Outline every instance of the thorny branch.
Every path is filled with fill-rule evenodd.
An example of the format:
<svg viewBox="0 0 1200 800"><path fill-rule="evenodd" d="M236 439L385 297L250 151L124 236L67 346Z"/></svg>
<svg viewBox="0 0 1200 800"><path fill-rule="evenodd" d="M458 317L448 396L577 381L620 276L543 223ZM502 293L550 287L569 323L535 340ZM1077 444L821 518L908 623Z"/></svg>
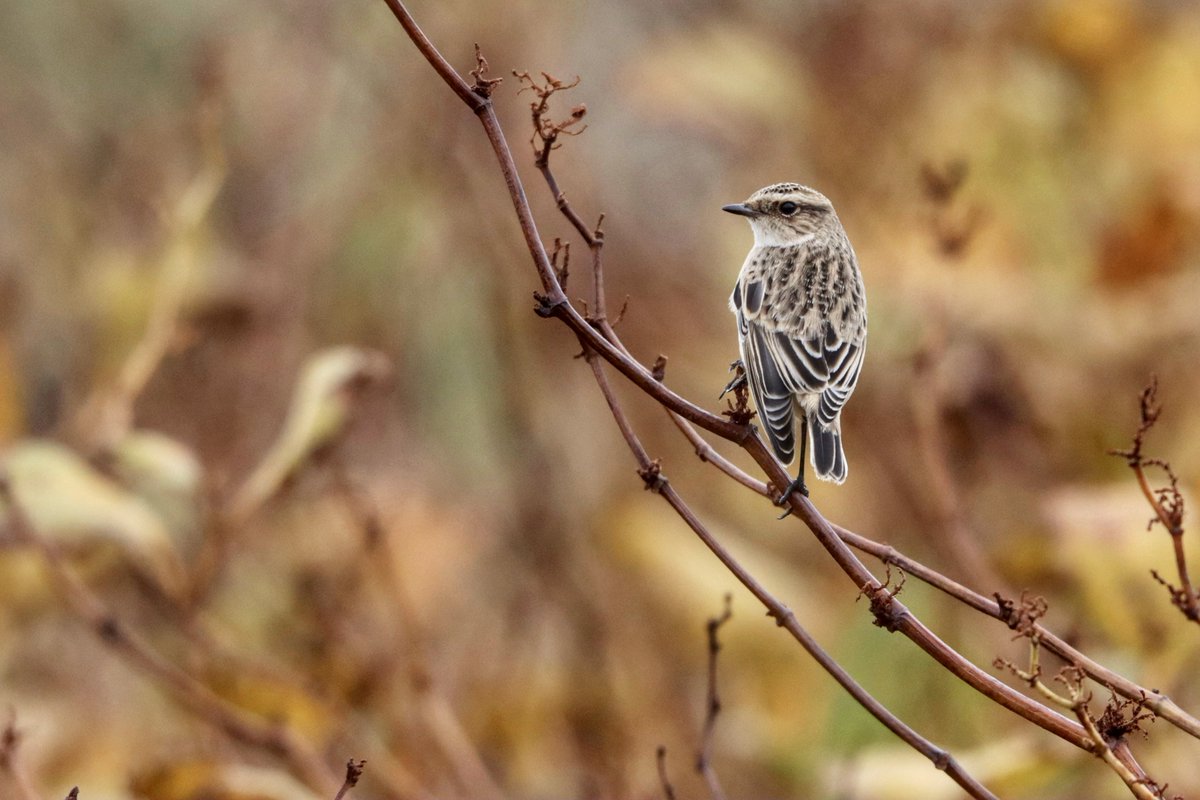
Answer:
<svg viewBox="0 0 1200 800"><path fill-rule="evenodd" d="M1145 437L1157 422L1162 410L1157 398L1158 382L1157 376L1152 376L1150 383L1143 390L1139 399L1140 419L1130 448L1109 450L1110 454L1125 459L1134 472L1140 488L1155 514L1147 525L1148 530L1159 522L1171 536L1180 584L1179 588L1172 586L1156 572L1152 572L1154 579L1169 590L1172 602L1191 621L1200 623L1200 603L1189 576L1183 538L1184 499L1178 487L1178 478L1168 461L1162 459L1146 457L1143 453ZM1156 489L1151 488L1146 472L1149 467L1157 467L1165 472L1170 485Z"/></svg>
<svg viewBox="0 0 1200 800"><path fill-rule="evenodd" d="M385 0L420 52L458 96L478 115L504 177L524 237L543 288L535 296L539 316L554 317L571 329L583 345L603 390L607 379L595 359L600 356L636 386L683 419L742 447L766 474L769 482L782 487L790 481L786 470L766 448L751 427L726 420L699 407L667 388L651 371L630 357L616 337L579 314L566 298L545 250L509 149L489 99L475 95L421 31L400 0ZM1097 745L1083 726L1028 698L996 680L943 642L894 597L882 598L887 591L849 550L837 532L807 499L793 493L789 505L861 591L871 597L880 623L905 635L956 676L993 701L1088 752L1095 752ZM776 614L777 603L712 537L675 492L635 438L626 438L639 463L639 471L654 478L654 488L744 585ZM796 626L794 615L785 609L775 618L799 640L808 635ZM903 723L888 727L914 745ZM616 415L619 409L609 398L610 408ZM742 483L757 489L757 481ZM840 667L822 662L831 671Z"/></svg>

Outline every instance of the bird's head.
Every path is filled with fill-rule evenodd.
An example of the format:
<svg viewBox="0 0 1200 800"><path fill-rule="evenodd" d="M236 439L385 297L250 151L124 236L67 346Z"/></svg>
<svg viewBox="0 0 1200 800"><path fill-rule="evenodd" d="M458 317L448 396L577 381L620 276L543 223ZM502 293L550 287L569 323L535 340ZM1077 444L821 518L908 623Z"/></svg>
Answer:
<svg viewBox="0 0 1200 800"><path fill-rule="evenodd" d="M840 228L840 223L828 198L811 188L795 183L779 183L758 190L744 202L724 206L723 211L747 217L753 230L756 246L784 246L796 244L828 227Z"/></svg>

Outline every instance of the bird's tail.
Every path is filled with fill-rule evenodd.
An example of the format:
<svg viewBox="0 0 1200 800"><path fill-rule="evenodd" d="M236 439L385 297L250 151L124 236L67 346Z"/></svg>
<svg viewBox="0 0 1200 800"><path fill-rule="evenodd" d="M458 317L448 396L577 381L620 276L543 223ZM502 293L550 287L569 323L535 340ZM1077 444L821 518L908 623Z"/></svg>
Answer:
<svg viewBox="0 0 1200 800"><path fill-rule="evenodd" d="M815 414L809 418L809 427L811 434L811 462L818 478L840 484L847 478L848 468L843 450L839 426L836 420L833 427L824 428Z"/></svg>

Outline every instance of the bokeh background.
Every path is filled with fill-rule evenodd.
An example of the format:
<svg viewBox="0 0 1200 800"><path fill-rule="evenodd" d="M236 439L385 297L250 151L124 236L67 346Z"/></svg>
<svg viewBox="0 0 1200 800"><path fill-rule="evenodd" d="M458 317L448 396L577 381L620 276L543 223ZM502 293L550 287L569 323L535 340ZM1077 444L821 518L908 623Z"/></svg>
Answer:
<svg viewBox="0 0 1200 800"><path fill-rule="evenodd" d="M661 796L654 758L659 744L680 797L704 796L691 767L705 708L705 622L732 592L733 619L723 628L715 766L732 798L955 798L959 791L854 705L768 618L641 481L570 334L531 313L535 277L478 121L439 83L381 2L96 0L86 4L0 3L0 438L18 509L113 611L154 648L235 705L290 728L337 772L348 756L369 760L355 797L651 798ZM414 2L425 30L464 72L479 41L496 75L520 68L583 80L555 109L586 103L588 128L553 156L562 187L586 220L605 212L610 303L630 298L619 331L638 358L668 355L667 384L712 410L737 348L726 298L751 238L745 223L718 210L768 183L797 179L832 197L861 259L871 307L870 355L845 417L849 482L813 485L813 501L832 520L891 544L986 593L1030 589L1049 601L1048 623L1101 662L1197 711L1200 632L1172 607L1148 570L1173 577L1171 547L1112 448L1126 445L1137 421L1137 393L1157 373L1165 411L1147 443L1194 488L1200 470L1200 6L1163 0L740 2ZM88 631L37 551L9 531L0 554L0 700L20 741L7 743L6 798L19 771L39 797L60 797L78 783L83 799L320 798L279 760L220 732ZM865 605L804 528L699 461L658 408L621 385L622 396L653 456L721 538L873 693L1005 797L1120 798L1128 792L1104 766L974 695L907 642L873 627ZM902 598L953 645L982 665L1028 655L1008 630L909 580ZM548 242L571 234L530 162L528 96L509 76L494 96ZM1161 721L1132 746L1152 775L1184 795L1200 791L1198 743ZM587 297L585 249L576 240L571 295Z"/></svg>

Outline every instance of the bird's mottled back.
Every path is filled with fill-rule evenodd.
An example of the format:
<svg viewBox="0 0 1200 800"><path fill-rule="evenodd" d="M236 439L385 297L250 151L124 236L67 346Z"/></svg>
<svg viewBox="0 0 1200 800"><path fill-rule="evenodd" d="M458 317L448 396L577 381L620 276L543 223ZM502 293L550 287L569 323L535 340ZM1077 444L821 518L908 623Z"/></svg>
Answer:
<svg viewBox="0 0 1200 800"><path fill-rule="evenodd" d="M756 240L741 270L730 302L738 318L741 349L755 402L777 455L787 463L794 457L794 412L799 409L804 425L812 432L813 462L818 476L841 483L847 473L840 437L840 411L855 387L865 350L867 320L864 288L854 252L830 201L822 193L797 183L780 183L760 189L742 203L725 206L725 211L747 217Z"/></svg>

